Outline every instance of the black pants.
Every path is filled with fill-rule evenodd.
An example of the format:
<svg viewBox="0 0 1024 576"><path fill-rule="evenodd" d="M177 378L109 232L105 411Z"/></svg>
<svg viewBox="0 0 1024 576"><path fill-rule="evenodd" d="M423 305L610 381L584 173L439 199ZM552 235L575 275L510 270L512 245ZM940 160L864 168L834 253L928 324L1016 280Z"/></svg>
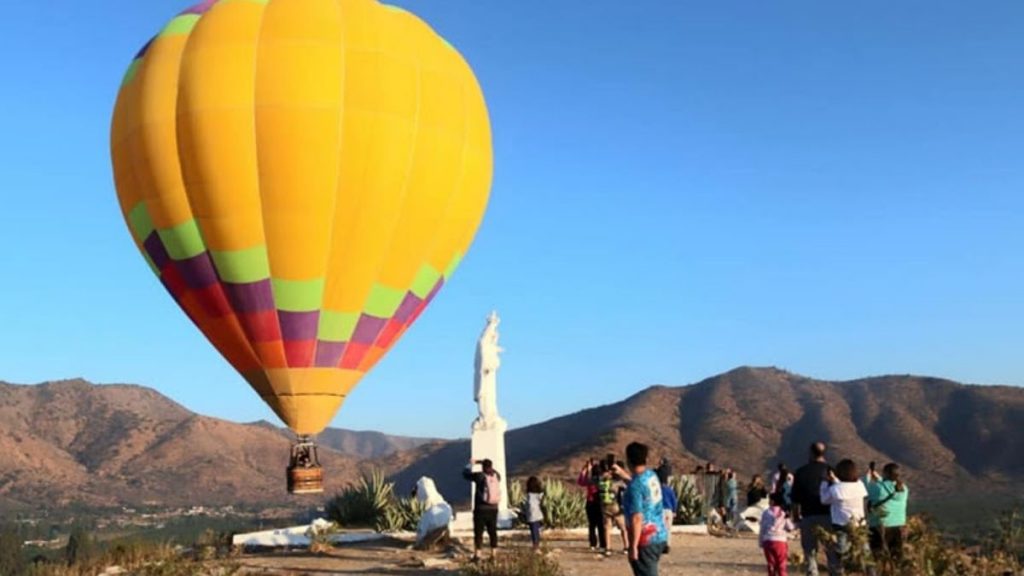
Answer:
<svg viewBox="0 0 1024 576"><path fill-rule="evenodd" d="M902 527L872 527L870 530L869 545L876 558L884 553L888 553L891 559L898 562L902 559L903 537L903 532Z"/></svg>
<svg viewBox="0 0 1024 576"><path fill-rule="evenodd" d="M658 576L658 566L661 556L665 551L666 544L662 542L658 542L638 549L638 559L628 561L633 572L634 576Z"/></svg>
<svg viewBox="0 0 1024 576"><path fill-rule="evenodd" d="M497 532L497 522L498 510L496 509L478 509L473 511L474 537L474 541L475 549L481 549L483 542L483 534L486 528L489 538L490 546L492 549L497 548L498 543Z"/></svg>
<svg viewBox="0 0 1024 576"><path fill-rule="evenodd" d="M600 547L604 547L605 537L605 527L604 520L600 503L596 502L588 502L586 506L586 511L588 522L588 531L589 543L592 548Z"/></svg>

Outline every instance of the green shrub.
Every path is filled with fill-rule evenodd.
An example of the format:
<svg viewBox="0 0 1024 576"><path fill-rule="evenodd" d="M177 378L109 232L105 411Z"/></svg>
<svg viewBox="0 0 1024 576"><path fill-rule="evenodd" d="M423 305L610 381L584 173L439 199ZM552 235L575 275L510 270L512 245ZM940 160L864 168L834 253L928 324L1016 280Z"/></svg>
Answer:
<svg viewBox="0 0 1024 576"><path fill-rule="evenodd" d="M545 479L543 483L545 494L543 505L545 527L555 529L565 529L583 527L587 526L586 507L586 498L583 492L573 487L569 487L561 481Z"/></svg>
<svg viewBox="0 0 1024 576"><path fill-rule="evenodd" d="M89 562L92 558L94 554L93 540L89 533L80 527L75 527L71 533L67 544L65 548L65 560L69 566L76 564L84 564Z"/></svg>
<svg viewBox="0 0 1024 576"><path fill-rule="evenodd" d="M383 533L389 533L401 531L416 531L423 512L423 505L415 498L399 498L390 502L385 506L383 516L374 525L376 530Z"/></svg>
<svg viewBox="0 0 1024 576"><path fill-rule="evenodd" d="M545 492L542 506L545 526L549 528L561 529L583 527L587 526L585 507L585 494L558 480L544 479L542 485ZM518 513L517 523L522 522L525 516L527 497L524 483L518 479L509 483L509 508Z"/></svg>
<svg viewBox="0 0 1024 576"><path fill-rule="evenodd" d="M22 544L23 540L21 534L12 526L7 526L0 529L0 574L17 574L23 569L22 548Z"/></svg>
<svg viewBox="0 0 1024 576"><path fill-rule="evenodd" d="M357 484L347 486L338 494L328 502L325 509L328 519L342 526L350 527L373 528L382 521L387 507L394 499L393 484L386 481L383 473L379 470L374 470L369 473L363 475Z"/></svg>
<svg viewBox="0 0 1024 576"><path fill-rule="evenodd" d="M1006 548L1007 540L999 540L1004 533L1000 525L989 545L966 548L944 536L927 518L916 516L910 518L905 529L903 557L898 560L884 554L875 558L867 548L868 530L864 525L852 529L850 550L844 557L844 563L852 574L863 574L872 566L880 576L899 576L910 574L925 576L1000 576L1019 573L1022 567L1019 558ZM830 531L819 529L819 538L828 546L835 544L835 536Z"/></svg>
<svg viewBox="0 0 1024 576"><path fill-rule="evenodd" d="M565 576L565 572L555 560L526 549L516 549L510 552L500 554L493 560L482 560L478 562L466 564L460 572L465 576Z"/></svg>
<svg viewBox="0 0 1024 576"><path fill-rule="evenodd" d="M508 483L509 508L515 511L520 512L525 509L526 501L526 495L524 483L520 480L513 480Z"/></svg>
<svg viewBox="0 0 1024 576"><path fill-rule="evenodd" d="M344 527L370 528L383 533L395 532L405 530L412 531L416 529L423 511L421 504L415 498L398 498L395 493L393 483L387 481L381 471L375 469L362 477L357 484L347 486L327 503L325 510L328 519Z"/></svg>
<svg viewBox="0 0 1024 576"><path fill-rule="evenodd" d="M697 488L689 477L681 476L675 476L670 479L670 484L677 495L678 505L675 515L674 524L690 525L700 524L703 516L703 499Z"/></svg>
<svg viewBox="0 0 1024 576"><path fill-rule="evenodd" d="M1009 510L1000 514L996 522L996 531L993 537L995 550L1002 551L1007 555L1015 558L1020 563L1024 563L1024 514L1019 510Z"/></svg>

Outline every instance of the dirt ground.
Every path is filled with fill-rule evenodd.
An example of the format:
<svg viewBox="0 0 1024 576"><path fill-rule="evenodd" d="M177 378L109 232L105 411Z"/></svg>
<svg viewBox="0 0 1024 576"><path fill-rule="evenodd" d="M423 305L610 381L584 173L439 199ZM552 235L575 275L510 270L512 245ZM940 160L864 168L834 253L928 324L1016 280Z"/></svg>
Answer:
<svg viewBox="0 0 1024 576"><path fill-rule="evenodd" d="M356 575L406 576L449 575L459 568L464 556L449 557L442 553L425 553L412 551L408 541L389 539L370 543L340 546L318 555L303 550L297 551L242 555L237 561L245 575L301 576ZM660 573L667 576L698 575L718 576L765 574L762 557L753 534L732 538L708 536L677 535L673 537L671 553L662 558ZM567 574L583 576L616 576L630 573L625 557L622 553L605 558L590 552L585 542L577 536L565 537L548 534L544 544L548 551L566 570ZM518 535L502 540L502 547L527 547L528 543Z"/></svg>

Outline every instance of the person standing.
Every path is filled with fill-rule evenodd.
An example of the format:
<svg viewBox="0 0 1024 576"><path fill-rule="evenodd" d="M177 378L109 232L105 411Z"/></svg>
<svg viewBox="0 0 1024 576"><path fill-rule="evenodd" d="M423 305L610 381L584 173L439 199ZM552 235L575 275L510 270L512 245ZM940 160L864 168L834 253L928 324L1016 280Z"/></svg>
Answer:
<svg viewBox="0 0 1024 576"><path fill-rule="evenodd" d="M900 477L900 465L893 463L884 465L880 478L867 484L869 508L868 516L870 532L869 543L876 562L883 563L891 562L897 567L902 559L904 530L905 530L909 489Z"/></svg>
<svg viewBox="0 0 1024 576"><path fill-rule="evenodd" d="M786 469L786 465L780 461L777 466L776 472L772 476L771 480L770 493L774 493L779 492L781 481L784 477L784 472Z"/></svg>
<svg viewBox="0 0 1024 576"><path fill-rule="evenodd" d="M826 479L820 485L820 495L822 503L830 505L830 514L833 532L836 536L835 546L828 547L835 550L830 558L829 571L831 576L842 576L844 571L841 559L848 551L851 545L851 530L865 520L865 501L868 495L867 490L859 476L856 465L852 460L844 459L837 465L835 470L828 469Z"/></svg>
<svg viewBox="0 0 1024 576"><path fill-rule="evenodd" d="M664 522L666 530L666 537L665 554L670 553L671 541L672 537L671 530L674 523L674 517L678 507L678 500L674 489L670 483L670 476L667 470L663 466L656 471L661 484L664 515Z"/></svg>
<svg viewBox="0 0 1024 576"><path fill-rule="evenodd" d="M829 469L825 456L827 447L823 442L816 442L810 446L810 462L796 470L791 493L793 516L800 529L801 546L805 559L807 576L818 576L817 560L819 547L817 529L831 530L831 511L829 506L822 503L820 487L823 479L827 477ZM826 551L830 566L839 559L833 559L834 552L828 547Z"/></svg>
<svg viewBox="0 0 1024 576"><path fill-rule="evenodd" d="M489 458L481 461L471 460L463 471L463 478L475 484L475 491L473 515L474 537L474 550L473 561L479 560L479 552L482 547L484 531L488 533L492 559L495 555L498 544L497 527L497 519L501 493L500 484L500 475L493 467L493 463ZM479 473L472 470L475 464L480 464L482 469Z"/></svg>
<svg viewBox="0 0 1024 576"><path fill-rule="evenodd" d="M783 508L789 513L792 508L792 498L791 496L794 479L794 475L787 470L782 484Z"/></svg>
<svg viewBox="0 0 1024 576"><path fill-rule="evenodd" d="M735 472L730 468L726 473L726 526L730 528L735 528L739 513L738 504L738 483Z"/></svg>
<svg viewBox="0 0 1024 576"><path fill-rule="evenodd" d="M588 524L588 538L591 551L596 551L600 545L602 553L606 551L606 533L601 504L598 496L599 468L600 464L598 460L591 458L582 468L576 483L586 489L586 512Z"/></svg>
<svg viewBox="0 0 1024 576"><path fill-rule="evenodd" d="M764 553L767 563L769 576L787 576L788 548L788 534L795 529L784 509L781 493L775 492L770 495L770 506L763 512L760 520L759 543Z"/></svg>
<svg viewBox="0 0 1024 576"><path fill-rule="evenodd" d="M618 528L622 540L623 552L627 552L628 548L626 528L620 500L620 491L624 488L623 481L629 481L628 474L614 460L614 456L610 455L602 465L602 471L598 483L598 501L600 502L605 534L602 546L604 555L611 555L612 527Z"/></svg>
<svg viewBox="0 0 1024 576"><path fill-rule="evenodd" d="M768 497L769 493L765 486L761 475L754 475L752 478L747 490L747 507L751 507L756 506Z"/></svg>
<svg viewBox="0 0 1024 576"><path fill-rule="evenodd" d="M625 512L629 546L628 557L634 576L657 576L660 558L664 552L667 540L667 532L664 522L664 508L660 481L655 473L647 467L649 448L642 443L634 442L627 446L626 453L627 465L631 473L631 479L623 499L623 507Z"/></svg>
<svg viewBox="0 0 1024 576"><path fill-rule="evenodd" d="M543 507L544 489L538 477L532 475L527 482L526 521L529 527L531 538L532 547L535 552L539 552L540 544L540 531L544 520Z"/></svg>

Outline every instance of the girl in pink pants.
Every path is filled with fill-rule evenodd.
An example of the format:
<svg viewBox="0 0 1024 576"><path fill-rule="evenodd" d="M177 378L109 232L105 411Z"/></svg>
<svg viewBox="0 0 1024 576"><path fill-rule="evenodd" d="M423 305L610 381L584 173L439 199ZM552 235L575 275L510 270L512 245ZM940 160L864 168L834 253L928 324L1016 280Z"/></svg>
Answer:
<svg viewBox="0 0 1024 576"><path fill-rule="evenodd" d="M788 543L787 542L789 533L795 529L782 507L781 493L772 493L770 503L770 507L763 513L760 521L759 542L766 558L769 576L787 576Z"/></svg>

